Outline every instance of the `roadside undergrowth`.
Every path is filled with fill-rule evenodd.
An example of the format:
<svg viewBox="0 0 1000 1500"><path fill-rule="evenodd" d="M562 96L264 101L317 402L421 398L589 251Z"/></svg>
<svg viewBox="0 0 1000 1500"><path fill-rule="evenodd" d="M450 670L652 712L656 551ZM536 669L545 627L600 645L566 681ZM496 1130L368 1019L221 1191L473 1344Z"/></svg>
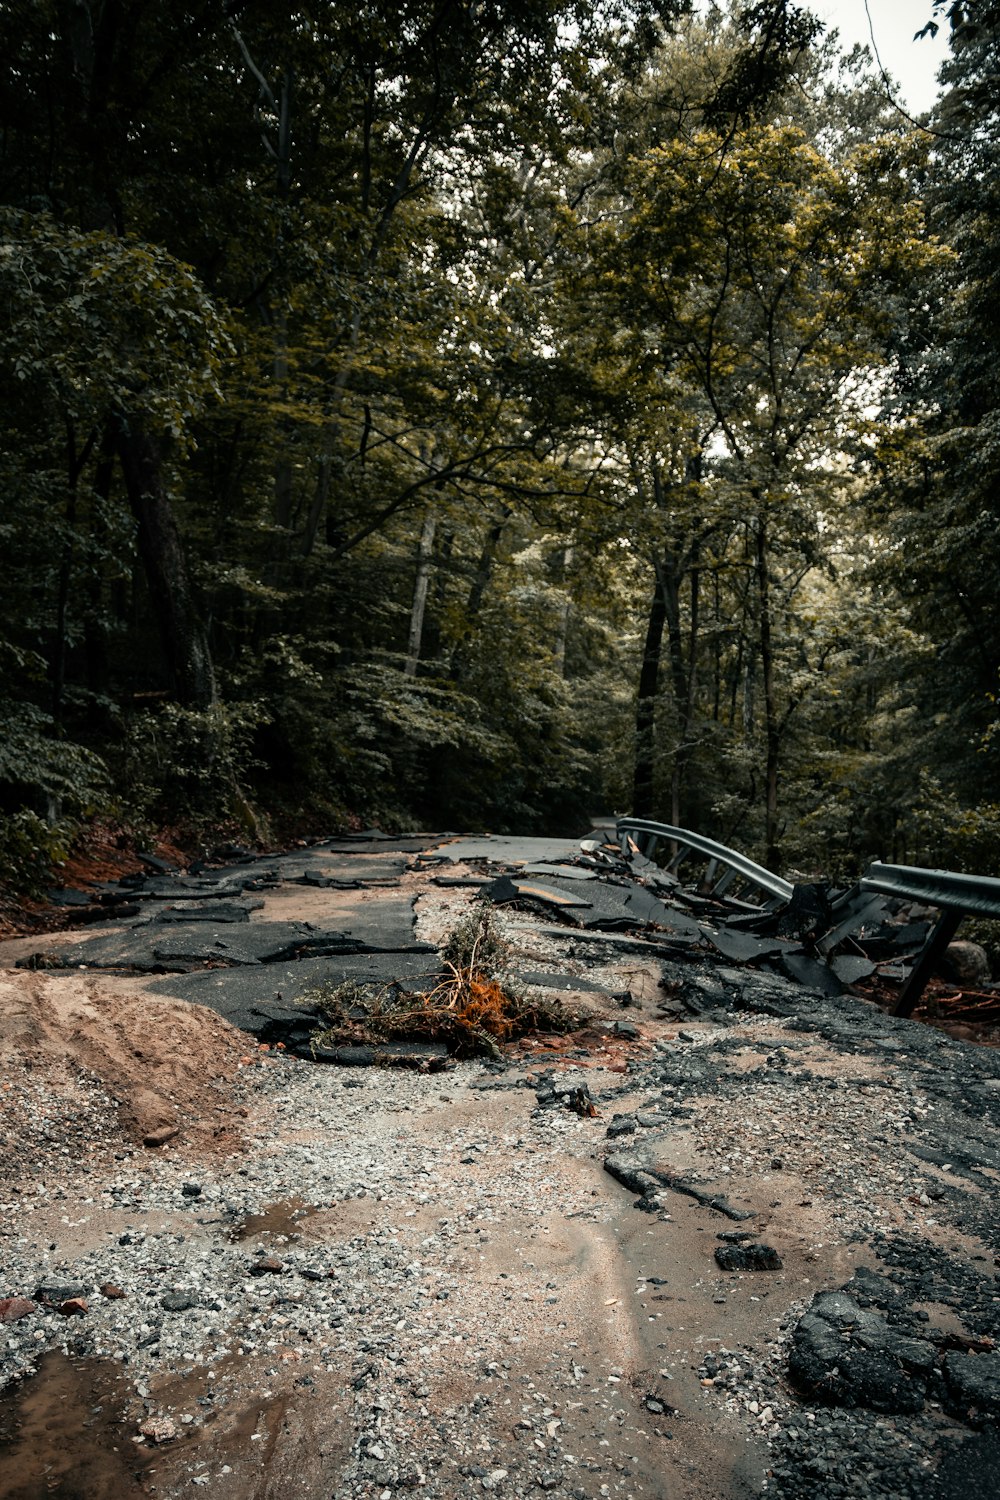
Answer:
<svg viewBox="0 0 1000 1500"><path fill-rule="evenodd" d="M409 1041L443 1043L454 1057L500 1056L502 1044L533 1032L564 1033L577 1029L580 1019L557 1002L525 995L513 982L508 971L509 947L492 907L487 903L456 925L443 950L443 974L433 988L425 992L404 991L398 984L379 985L348 982L314 991L303 998L317 1005L320 1026L310 1039L314 1048Z"/></svg>

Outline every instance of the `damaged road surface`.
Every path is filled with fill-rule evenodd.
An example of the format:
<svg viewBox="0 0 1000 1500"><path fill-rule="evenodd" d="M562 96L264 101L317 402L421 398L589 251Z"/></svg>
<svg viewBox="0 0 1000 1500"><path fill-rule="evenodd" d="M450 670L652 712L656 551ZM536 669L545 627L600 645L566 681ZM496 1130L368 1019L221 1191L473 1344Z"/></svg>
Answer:
<svg viewBox="0 0 1000 1500"><path fill-rule="evenodd" d="M0 1495L69 1494L82 1473L88 1495L181 1497L200 1487L221 1499L514 1496L706 1500L710 1497L972 1497L995 1493L1000 1415L1000 1228L998 1222L1000 1056L919 1022L892 1017L854 991L920 950L935 919L880 893L861 919L805 888L778 895L706 865L712 852L630 848L628 830L608 829L582 841L359 838L198 872L151 871L128 892L137 912L107 928L6 943L1 951ZM581 1025L564 1035L533 1031L484 1059L441 1058L446 1072L399 1070L378 1054L313 1061L317 995L350 981L423 994L441 975L444 943L485 894L500 906L511 949L508 968L523 993L573 1008ZM68 1469L64 1452L78 1440L80 1468Z"/></svg>

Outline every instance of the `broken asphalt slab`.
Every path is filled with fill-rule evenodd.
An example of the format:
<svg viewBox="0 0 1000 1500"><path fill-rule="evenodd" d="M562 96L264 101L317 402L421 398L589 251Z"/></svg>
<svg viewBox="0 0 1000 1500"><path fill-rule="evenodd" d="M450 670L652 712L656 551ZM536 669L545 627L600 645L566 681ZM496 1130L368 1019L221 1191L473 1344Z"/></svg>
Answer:
<svg viewBox="0 0 1000 1500"><path fill-rule="evenodd" d="M200 966L268 966L286 959L324 956L341 953L362 954L368 952L436 952L432 945L417 945L411 937L373 942L362 936L337 931L319 932L306 924L264 922L230 925L218 930L206 923L160 927L157 923L138 930L95 938L76 945L42 950L31 958L19 961L19 967L86 968L154 973L175 969L181 972Z"/></svg>
<svg viewBox="0 0 1000 1500"><path fill-rule="evenodd" d="M181 912L165 923L150 921L70 945L59 943L39 947L34 956L19 961L20 967L89 968L155 973L173 968L182 971L198 966L242 966L269 965L286 959L349 953L434 953L433 945L416 942L413 933L413 897L382 900L367 907L352 909L349 929L322 931L308 923L265 921L214 924L210 921L185 921Z"/></svg>
<svg viewBox="0 0 1000 1500"><path fill-rule="evenodd" d="M323 991L350 981L380 986L398 985L405 992L422 993L434 987L440 976L426 949L423 953L359 954L348 957L307 958L296 962L271 964L254 968L222 969L174 975L148 982L150 993L170 995L209 1008L240 1029L263 1041L292 1043L303 1040L316 1029L316 1006Z"/></svg>
<svg viewBox="0 0 1000 1500"><path fill-rule="evenodd" d="M385 851L365 853L357 851L341 852L320 848L278 857L268 862L278 879L298 883L315 883L325 879L337 884L353 885L398 883L412 862L405 852Z"/></svg>
<svg viewBox="0 0 1000 1500"><path fill-rule="evenodd" d="M456 863L479 860L505 865L527 865L539 862L576 861L581 855L581 843L580 839L557 839L549 838L488 835L477 838L457 838L431 846L425 853L425 861L431 859Z"/></svg>
<svg viewBox="0 0 1000 1500"><path fill-rule="evenodd" d="M671 933L700 937L701 931L698 923L686 913L667 906L635 882L624 880L613 884L599 878L585 885L569 880L562 884L550 878L543 881L527 876L503 875L482 890L484 897L501 906L521 902L566 915L570 922L581 927L605 930L657 927Z"/></svg>

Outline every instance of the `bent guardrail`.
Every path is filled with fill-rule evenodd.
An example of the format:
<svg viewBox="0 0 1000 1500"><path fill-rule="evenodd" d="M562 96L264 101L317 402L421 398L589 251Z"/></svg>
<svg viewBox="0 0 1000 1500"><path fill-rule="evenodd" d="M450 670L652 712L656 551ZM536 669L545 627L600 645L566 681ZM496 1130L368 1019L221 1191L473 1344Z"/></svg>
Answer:
<svg viewBox="0 0 1000 1500"><path fill-rule="evenodd" d="M917 958L891 1014L906 1017L910 1016L925 987L937 962L953 939L964 916L978 915L1000 920L1000 879L940 870L882 864L875 861L859 882L861 891L920 901L939 908L940 914Z"/></svg>
<svg viewBox="0 0 1000 1500"><path fill-rule="evenodd" d="M878 906L877 897L916 901L938 908L940 913L915 961L891 1014L910 1017L940 957L954 937L963 917L971 914L1000 920L1000 879L943 870L873 862L855 886L832 903L831 915L840 919L815 941L816 950L827 959L840 942L851 935ZM693 852L704 856L709 862L706 880L710 895L720 897L738 874L770 899L788 903L793 896L793 884L732 849L690 830L641 818L625 817L616 821L616 835L624 854L630 837L647 857L652 857L658 843L665 842L674 847L666 868L674 873Z"/></svg>
<svg viewBox="0 0 1000 1500"><path fill-rule="evenodd" d="M790 900L794 889L793 884L734 850L689 830L639 818L622 818L617 820L616 829L621 847L625 849L625 836L637 833L647 841L642 853L648 854L659 840L677 845L677 851L667 868L676 869L691 852L698 852L726 869L712 888L712 894L721 894L737 873L770 897L785 901Z"/></svg>

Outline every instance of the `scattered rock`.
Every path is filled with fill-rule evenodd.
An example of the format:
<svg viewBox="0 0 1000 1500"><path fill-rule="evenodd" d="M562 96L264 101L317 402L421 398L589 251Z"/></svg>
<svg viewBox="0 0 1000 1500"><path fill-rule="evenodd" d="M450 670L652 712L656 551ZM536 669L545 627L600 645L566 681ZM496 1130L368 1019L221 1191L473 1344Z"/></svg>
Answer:
<svg viewBox="0 0 1000 1500"><path fill-rule="evenodd" d="M64 1300L57 1309L62 1316L67 1317L85 1315L89 1310L89 1305L85 1297L75 1297Z"/></svg>
<svg viewBox="0 0 1000 1500"><path fill-rule="evenodd" d="M173 1292L164 1294L160 1299L160 1306L166 1311L176 1313L186 1311L198 1306L197 1299L186 1292Z"/></svg>
<svg viewBox="0 0 1000 1500"><path fill-rule="evenodd" d="M109 1300L120 1300L126 1297L125 1291L120 1287L112 1283L104 1283L99 1288L101 1295Z"/></svg>
<svg viewBox="0 0 1000 1500"><path fill-rule="evenodd" d="M141 1423L139 1427L140 1434L151 1442L158 1444L171 1440L176 1436L177 1432L176 1426L170 1418L162 1416L148 1418Z"/></svg>
<svg viewBox="0 0 1000 1500"><path fill-rule="evenodd" d="M36 1311L36 1302L22 1297L15 1296L7 1298L0 1299L0 1323L11 1323L23 1318Z"/></svg>
<svg viewBox="0 0 1000 1500"><path fill-rule="evenodd" d="M71 1283L43 1282L34 1290L33 1297L35 1301L50 1307L58 1307L65 1302L84 1298L87 1290L81 1283Z"/></svg>
<svg viewBox="0 0 1000 1500"><path fill-rule="evenodd" d="M764 1271L781 1270L784 1265L776 1250L769 1246L759 1243L737 1244L727 1243L717 1247L715 1251L715 1259L720 1268L726 1271Z"/></svg>
<svg viewBox="0 0 1000 1500"><path fill-rule="evenodd" d="M951 970L957 982L979 988L989 983L991 978L989 959L984 948L977 943L966 940L957 940L948 945L945 955L946 966Z"/></svg>
<svg viewBox="0 0 1000 1500"><path fill-rule="evenodd" d="M147 1133L143 1138L143 1145L148 1148L157 1148L164 1145L179 1135L179 1127L175 1125L163 1125L154 1130Z"/></svg>
<svg viewBox="0 0 1000 1500"><path fill-rule="evenodd" d="M249 1274L256 1277L272 1274L281 1274L285 1268L283 1262L275 1257L265 1256L252 1263L249 1268Z"/></svg>

